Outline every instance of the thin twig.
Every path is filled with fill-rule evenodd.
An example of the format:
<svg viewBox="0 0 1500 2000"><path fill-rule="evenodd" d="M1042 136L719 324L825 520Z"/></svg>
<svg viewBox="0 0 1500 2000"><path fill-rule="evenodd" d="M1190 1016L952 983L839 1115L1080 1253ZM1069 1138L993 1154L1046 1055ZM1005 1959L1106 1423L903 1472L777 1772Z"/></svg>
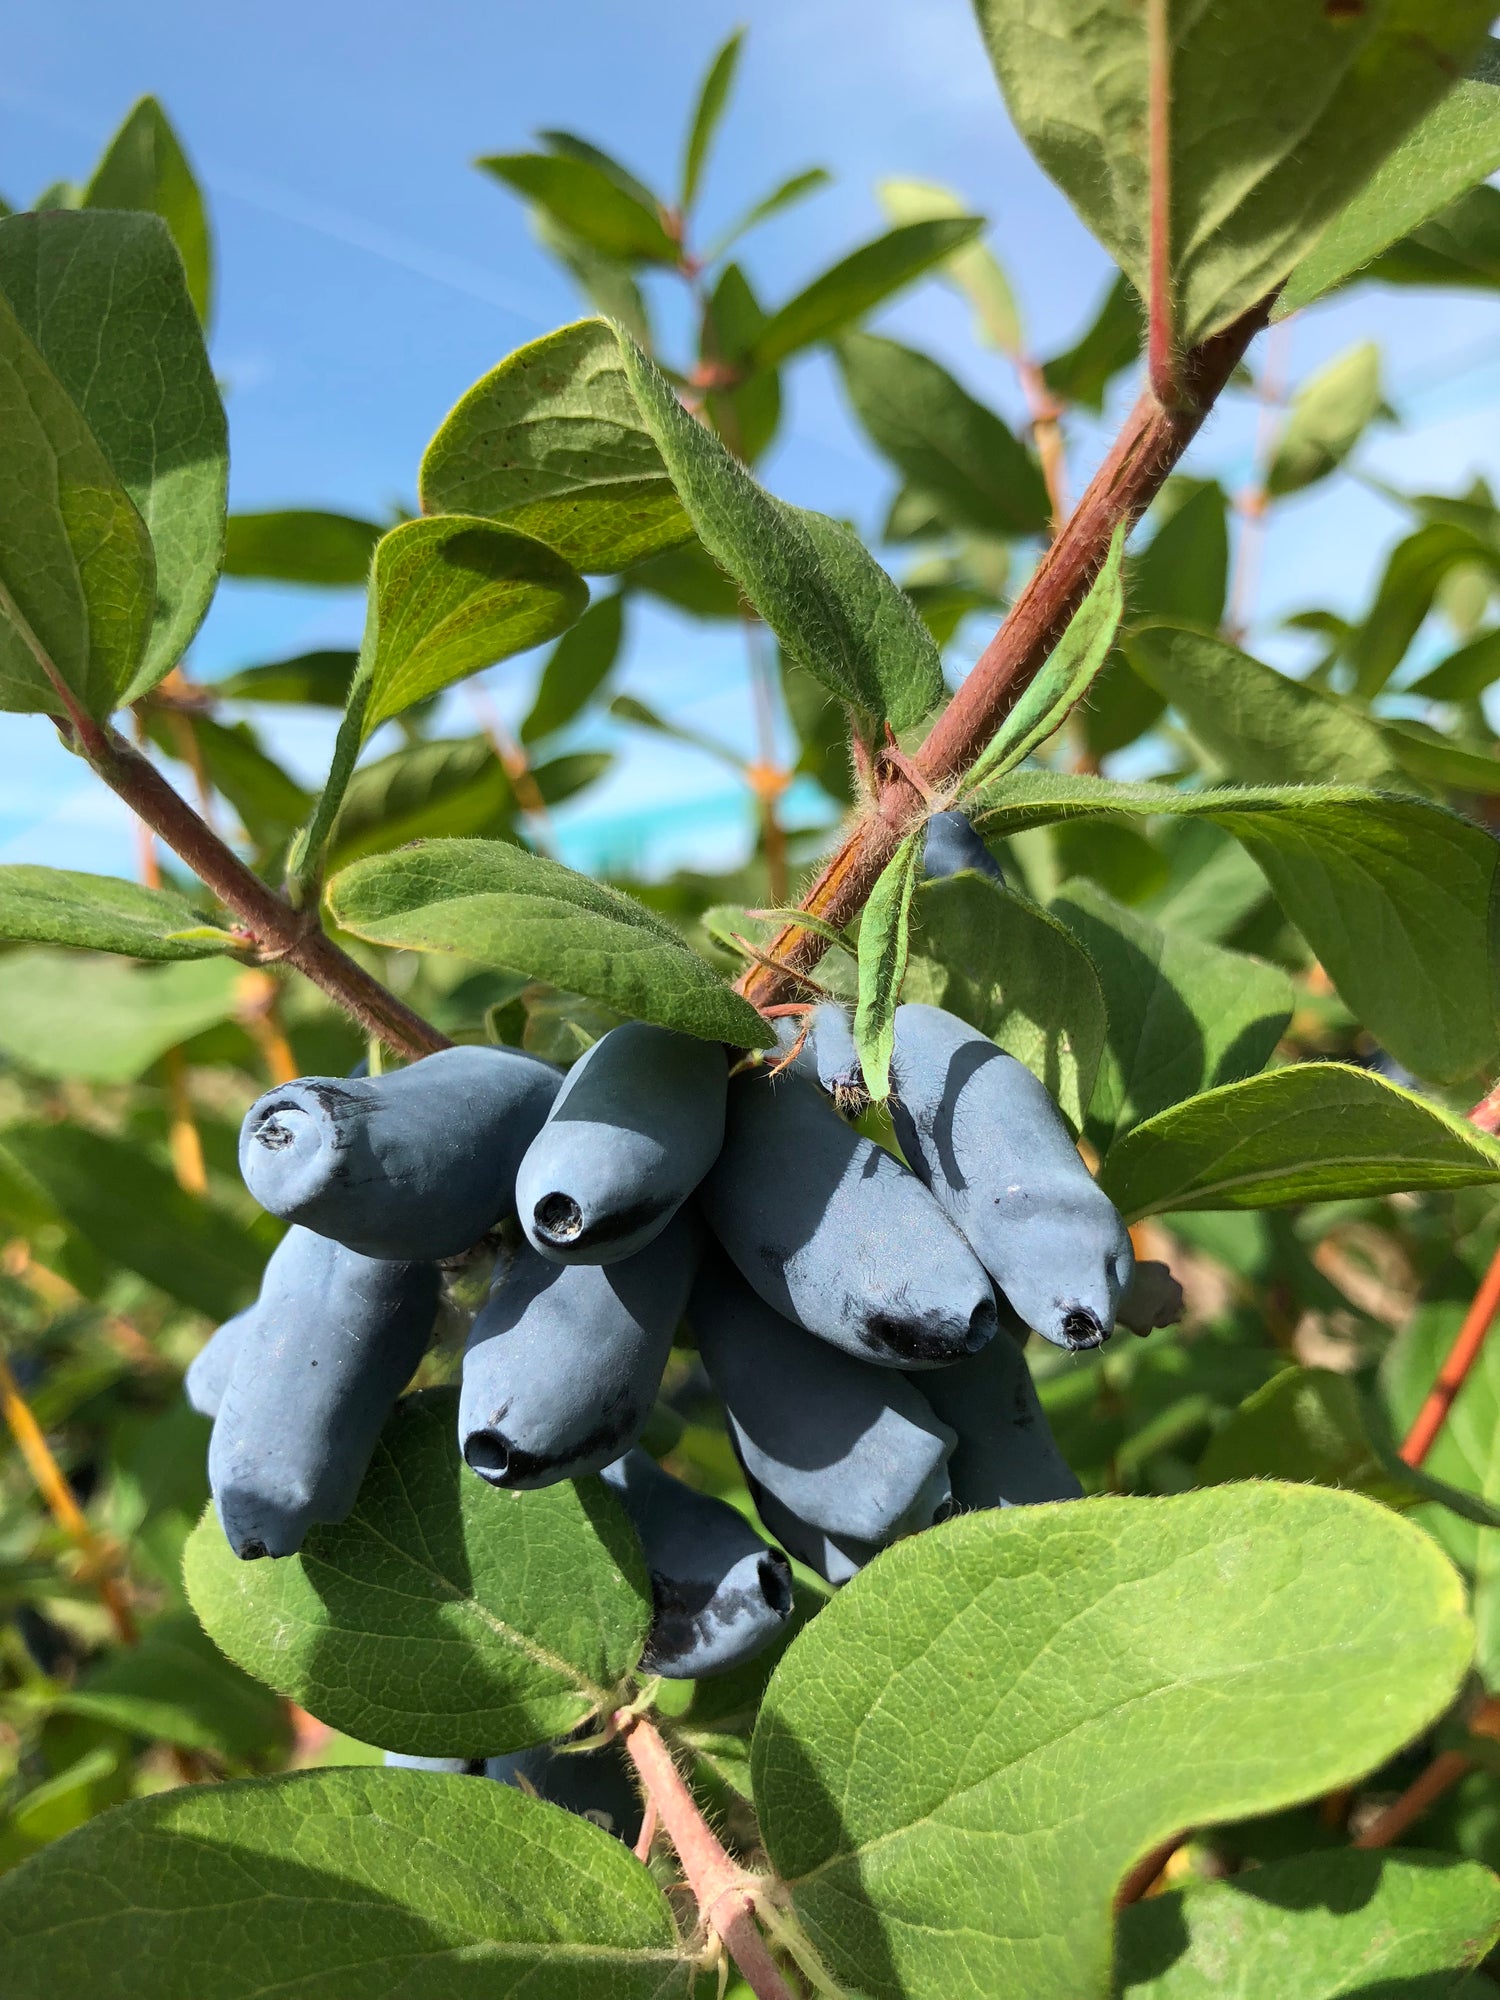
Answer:
<svg viewBox="0 0 1500 2000"><path fill-rule="evenodd" d="M1022 355L1015 357L1016 374L1028 406L1034 442L1050 502L1052 535L1061 533L1068 516L1066 449L1061 424L1064 406L1051 392L1041 368L1034 360Z"/></svg>
<svg viewBox="0 0 1500 2000"><path fill-rule="evenodd" d="M1184 358L1179 406L1165 409L1151 390L1144 392L1084 496L1022 590L1009 615L912 760L931 789L940 793L963 777L1045 662L1105 560L1117 525L1138 519L1181 458L1269 310L1269 297ZM926 811L925 801L899 772L883 784L802 900L805 909L843 930L860 911L903 835ZM801 977L821 959L827 941L791 923L778 934L763 958L740 979L740 990L756 1005L785 998L791 977Z"/></svg>
<svg viewBox="0 0 1500 2000"><path fill-rule="evenodd" d="M794 2000L755 1922L753 1912L758 1884L733 1861L701 1814L660 1733L644 1714L622 1709L616 1717L619 1740L635 1768L649 1804L654 1803L662 1825L674 1847L706 1929L720 1938L757 2000Z"/></svg>
<svg viewBox="0 0 1500 2000"><path fill-rule="evenodd" d="M180 1046L166 1051L162 1059L166 1081L169 1116L169 1151L175 1180L183 1191L200 1198L207 1194L207 1177L203 1147L189 1092L186 1061Z"/></svg>
<svg viewBox="0 0 1500 2000"><path fill-rule="evenodd" d="M255 1044L274 1086L294 1081L300 1074L300 1068L280 1019L278 982L270 971L248 968L236 983L235 1019Z"/></svg>
<svg viewBox="0 0 1500 2000"><path fill-rule="evenodd" d="M1422 1466L1480 1353L1486 1337L1500 1309L1500 1249L1497 1249L1434 1383L1400 1447L1400 1458L1414 1469Z"/></svg>
<svg viewBox="0 0 1500 2000"><path fill-rule="evenodd" d="M1475 1768L1474 1760L1462 1751L1450 1750L1439 1753L1404 1793L1366 1826L1351 1843L1355 1849L1380 1849L1391 1845L1444 1794Z"/></svg>
<svg viewBox="0 0 1500 2000"><path fill-rule="evenodd" d="M121 1643L134 1643L138 1634L132 1610L118 1578L111 1573L109 1552L85 1517L3 1352L0 1352L0 1409L41 1496L58 1525L79 1550L87 1576L97 1590Z"/></svg>

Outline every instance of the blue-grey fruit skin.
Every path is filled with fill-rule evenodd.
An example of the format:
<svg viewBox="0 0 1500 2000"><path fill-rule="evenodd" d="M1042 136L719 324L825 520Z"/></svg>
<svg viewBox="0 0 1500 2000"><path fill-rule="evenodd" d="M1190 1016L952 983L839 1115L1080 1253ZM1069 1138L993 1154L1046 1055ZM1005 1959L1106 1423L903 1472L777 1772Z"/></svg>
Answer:
<svg viewBox="0 0 1500 2000"><path fill-rule="evenodd" d="M926 824L923 861L924 873L930 879L947 877L966 871L974 871L1004 886L1004 873L964 813L956 808L933 814Z"/></svg>
<svg viewBox="0 0 1500 2000"><path fill-rule="evenodd" d="M511 1049L455 1046L379 1078L304 1078L269 1091L251 1108L241 1129L240 1168L251 1193L268 1211L373 1257L427 1261L460 1255L513 1209L516 1171L561 1086L553 1066Z"/></svg>
<svg viewBox="0 0 1500 2000"><path fill-rule="evenodd" d="M545 1122L522 1161L516 1183L516 1210L530 1243L543 1256L560 1263L608 1263L637 1252L658 1235L710 1168L723 1140L727 1063L723 1045L645 1023L627 1022L606 1033L570 1070Z"/></svg>
<svg viewBox="0 0 1500 2000"><path fill-rule="evenodd" d="M954 1502L962 1510L1026 1505L1079 1498L1084 1490L1054 1441L1021 1348L1014 1340L1001 1337L974 1356L945 1370L922 1373L921 1392L956 1434L958 1440L947 1466Z"/></svg>
<svg viewBox="0 0 1500 2000"><path fill-rule="evenodd" d="M751 1286L780 1314L860 1358L899 1368L939 1366L979 1347L994 1334L997 1321L993 1290L976 1257L926 1189L898 1160L847 1126L818 1088L792 1072L773 1077L762 1071L748 1072L730 1084L724 1146L698 1197L713 1232Z"/></svg>
<svg viewBox="0 0 1500 2000"><path fill-rule="evenodd" d="M459 1410L459 1441L467 1465L495 1487L535 1489L599 1470L637 1441L649 1416L696 1268L700 1235L693 1217L681 1214L641 1253L608 1266L552 1264L524 1244L498 1272L494 1288L473 1325L464 1355Z"/></svg>
<svg viewBox="0 0 1500 2000"><path fill-rule="evenodd" d="M186 1372L184 1387L189 1405L200 1414L211 1419L216 1417L241 1345L241 1339L254 1314L253 1306L223 1323L196 1356Z"/></svg>
<svg viewBox="0 0 1500 2000"><path fill-rule="evenodd" d="M589 1751L575 1752L560 1746L545 1745L487 1759L483 1768L487 1778L533 1793L544 1801L589 1819L630 1846L638 1840L643 1822L643 1809L628 1760L616 1742Z"/></svg>
<svg viewBox="0 0 1500 2000"><path fill-rule="evenodd" d="M424 1757L390 1751L385 1751L383 1760L386 1767L427 1772L442 1775L485 1775L486 1760L482 1758L471 1759L457 1758Z"/></svg>
<svg viewBox="0 0 1500 2000"><path fill-rule="evenodd" d="M705 1367L724 1405L733 1441L746 1472L810 1528L842 1539L879 1544L929 1525L952 1504L946 1463L957 1439L910 1379L889 1369L873 1367L792 1325L764 1302L723 1259L714 1258L702 1268L689 1302L688 1317Z"/></svg>
<svg viewBox="0 0 1500 2000"><path fill-rule="evenodd" d="M768 1548L740 1513L723 1501L697 1491L661 1469L645 1450L635 1448L602 1470L602 1478L621 1501L640 1540L651 1582L654 1616L643 1667L666 1678L693 1679L727 1671L756 1656L777 1636L793 1608L792 1571L780 1552Z"/></svg>
<svg viewBox="0 0 1500 2000"><path fill-rule="evenodd" d="M766 1529L789 1554L832 1585L839 1586L847 1582L880 1551L877 1544L832 1537L800 1520L791 1510L750 1477L746 1480L755 1506Z"/></svg>
<svg viewBox="0 0 1500 2000"><path fill-rule="evenodd" d="M233 1369L219 1406L209 1448L208 1471L216 1509L231 1547L243 1559L295 1554L313 1523L338 1523L351 1511L382 1426L425 1351L439 1304L439 1276L434 1266L366 1257L307 1229L291 1229L266 1267L259 1302L244 1319Z"/></svg>
<svg viewBox="0 0 1500 2000"><path fill-rule="evenodd" d="M1101 1345L1114 1328L1118 1303L1130 1281L1134 1259L1128 1232L1117 1211L1087 1170L1057 1108L1039 1079L975 1028L937 1007L911 1002L897 1008L892 1063L892 1118L897 1138L908 1161L967 1239L1017 1315L1045 1338L1072 1351Z"/></svg>

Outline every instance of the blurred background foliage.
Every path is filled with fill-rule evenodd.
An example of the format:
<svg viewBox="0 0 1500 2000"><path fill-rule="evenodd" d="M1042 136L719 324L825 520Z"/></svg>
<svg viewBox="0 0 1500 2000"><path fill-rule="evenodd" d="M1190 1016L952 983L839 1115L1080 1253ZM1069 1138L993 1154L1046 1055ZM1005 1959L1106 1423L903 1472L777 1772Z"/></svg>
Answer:
<svg viewBox="0 0 1500 2000"><path fill-rule="evenodd" d="M211 1326L247 1301L277 1230L243 1193L234 1164L239 1118L271 1080L347 1070L368 1054L360 1035L307 985L219 958L158 965L22 946L0 952L0 1388L11 1437L0 1467L0 1867L7 1867L116 1800L188 1779L375 1758L251 1682L206 1641L181 1593L180 1548L203 1505L206 1426L182 1404L180 1376ZM959 678L1083 483L1091 421L1139 368L1140 314L1122 279L1064 352L1035 352L1002 253L959 192L906 179L881 184L886 226L868 241L832 245L823 275L759 295L739 258L756 226L821 191L821 167L743 191L743 221L710 241L697 222L702 177L734 84L738 37L716 56L689 117L677 184L651 189L593 139L558 130L478 163L575 283L580 306L627 324L731 450L753 464L776 442L787 370L814 350L833 356L851 413L885 470L878 544ZM1371 434L1398 424L1373 337L1290 380L1284 327L1264 340L1229 392L1255 418L1255 471L1237 492L1188 461L1130 545L1125 628L1089 702L1036 758L1052 770L1203 782L1323 779L1318 730L1337 696L1339 774L1444 799L1492 828L1500 811L1491 689L1500 676L1500 507L1481 478L1452 493L1380 489L1408 525L1359 611L1309 604L1288 622L1302 668L1272 679L1255 723L1166 699L1137 634L1166 617L1241 641L1255 623L1268 518L1339 471L1356 479ZM1340 1482L1417 1513L1474 1580L1483 1687L1500 1694L1500 1586L1479 1529L1404 1482L1378 1444L1409 1422L1500 1239L1494 1194L1467 1190L1253 1212L1167 1214L1137 1227L1138 1250L1170 1261L1189 1301L1183 1324L1082 1360L1032 1346L1043 1398L1064 1452L1093 1492L1163 1493L1254 1474ZM429 835L480 835L556 852L555 812L606 778L622 733L690 749L733 773L744 803L738 860L617 878L731 972L744 910L785 904L854 794L841 711L777 646L695 542L596 584L588 612L547 650L506 664L504 713L483 679L405 712L355 774L332 837L333 866ZM1155 1061L1189 1065L1162 1102L1213 1084L1220 1052L1185 1041L1168 1005L1176 977L1264 983L1277 1063L1332 1056L1414 1082L1353 1020L1243 849L1207 820L1106 817L1031 829L996 847L1008 880L1082 930L1102 924L1158 973ZM267 878L276 880L310 798L277 749L287 713L341 709L355 655L323 649L197 680L190 659L134 708L137 737ZM352 948L449 1036L506 1041L566 1062L611 1020L597 1005L464 961ZM147 208L168 221L205 320L215 291L213 224L183 141L154 100L132 107L87 177L39 193L34 205ZM732 742L620 685L638 620L652 601L743 647L748 719ZM374 498L362 517L309 508L231 516L227 575L330 590L361 586L376 537L402 515ZM1372 328L1392 287L1500 289L1500 191L1481 186L1383 256L1359 282ZM1011 368L1024 424L980 403L941 362L866 324L917 282L962 298L978 344ZM684 1478L742 1499L732 1451L694 1358L677 1355L648 1442ZM1463 1492L1500 1503L1500 1355L1489 1349L1427 1469ZM706 1793L733 1833L750 1701L738 1684L682 1695ZM1405 1837L1500 1863L1500 1794L1473 1738L1471 1775ZM1312 1809L1217 1834L1195 1857L1206 1870L1345 1837ZM172 861L144 840L119 872L195 895ZM1370 1780L1355 1810L1375 1811L1432 1753L1428 1742ZM453 1338L424 1364L424 1381L452 1374ZM1444 1097L1461 1111L1488 1078Z"/></svg>

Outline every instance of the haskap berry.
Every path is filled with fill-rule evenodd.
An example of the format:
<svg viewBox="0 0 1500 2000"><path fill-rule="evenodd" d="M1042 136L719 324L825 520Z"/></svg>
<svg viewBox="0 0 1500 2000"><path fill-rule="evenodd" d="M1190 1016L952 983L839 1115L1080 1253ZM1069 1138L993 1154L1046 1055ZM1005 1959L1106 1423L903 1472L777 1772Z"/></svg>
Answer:
<svg viewBox="0 0 1500 2000"><path fill-rule="evenodd" d="M827 1000L778 1025L780 1052L755 1062L678 1032L633 1022L611 1030L561 1079L551 1066L509 1049L453 1048L380 1078L308 1078L265 1094L245 1121L241 1159L252 1192L293 1226L268 1262L258 1301L216 1330L187 1373L188 1399L214 1422L208 1461L214 1502L230 1545L244 1558L293 1555L314 1523L336 1524L350 1513L385 1419L422 1359L440 1305L441 1262L499 1243L494 1279L463 1350L458 1445L470 1469L493 1486L524 1489L600 1474L640 1539L654 1598L646 1670L689 1679L739 1667L784 1631L793 1600L789 1556L840 1586L887 1545L958 1510L1074 1499L1082 1489L1053 1442L1021 1349L1028 1327L1070 1348L1099 1344L1118 1320L1143 1332L1180 1314L1182 1293L1163 1265L1134 1265L1128 1236L1037 1078L965 1022L932 1006L903 1005L896 1016L891 1114L908 1166L846 1122L868 1103L847 1009ZM675 1340L696 1341L771 1547L733 1507L680 1481L639 1447ZM546 1746L497 1759L389 1759L409 1769L491 1774L628 1830L639 1814L619 1753ZM962 815L935 817L927 865L996 869Z"/></svg>

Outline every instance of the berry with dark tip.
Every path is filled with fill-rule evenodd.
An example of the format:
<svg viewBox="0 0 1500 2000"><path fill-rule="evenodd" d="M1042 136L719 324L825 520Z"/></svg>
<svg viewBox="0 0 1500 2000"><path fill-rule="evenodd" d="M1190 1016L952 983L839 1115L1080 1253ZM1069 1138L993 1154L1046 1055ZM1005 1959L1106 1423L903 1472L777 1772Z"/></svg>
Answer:
<svg viewBox="0 0 1500 2000"><path fill-rule="evenodd" d="M240 1134L240 1167L248 1189L268 1211L372 1257L427 1261L459 1256L514 1209L516 1170L559 1090L560 1075L552 1066L513 1049L456 1046L377 1078L304 1078L265 1093L248 1112Z"/></svg>
<svg viewBox="0 0 1500 2000"><path fill-rule="evenodd" d="M517 1178L516 1203L522 1226L536 1251L556 1262L605 1263L635 1253L658 1235L710 1168L722 1142L727 1066L722 1045L645 1023L627 1022L605 1034L570 1070L546 1120L523 1159Z"/></svg>
<svg viewBox="0 0 1500 2000"><path fill-rule="evenodd" d="M956 1435L957 1443L947 1464L955 1505L964 1510L1025 1505L1079 1498L1084 1491L1054 1441L1019 1342L1001 1337L975 1355L945 1370L923 1373L918 1379L923 1395Z"/></svg>
<svg viewBox="0 0 1500 2000"><path fill-rule="evenodd" d="M930 879L946 878L965 871L975 872L1004 886L1004 873L962 810L950 809L933 814L926 824L923 859L924 874Z"/></svg>

